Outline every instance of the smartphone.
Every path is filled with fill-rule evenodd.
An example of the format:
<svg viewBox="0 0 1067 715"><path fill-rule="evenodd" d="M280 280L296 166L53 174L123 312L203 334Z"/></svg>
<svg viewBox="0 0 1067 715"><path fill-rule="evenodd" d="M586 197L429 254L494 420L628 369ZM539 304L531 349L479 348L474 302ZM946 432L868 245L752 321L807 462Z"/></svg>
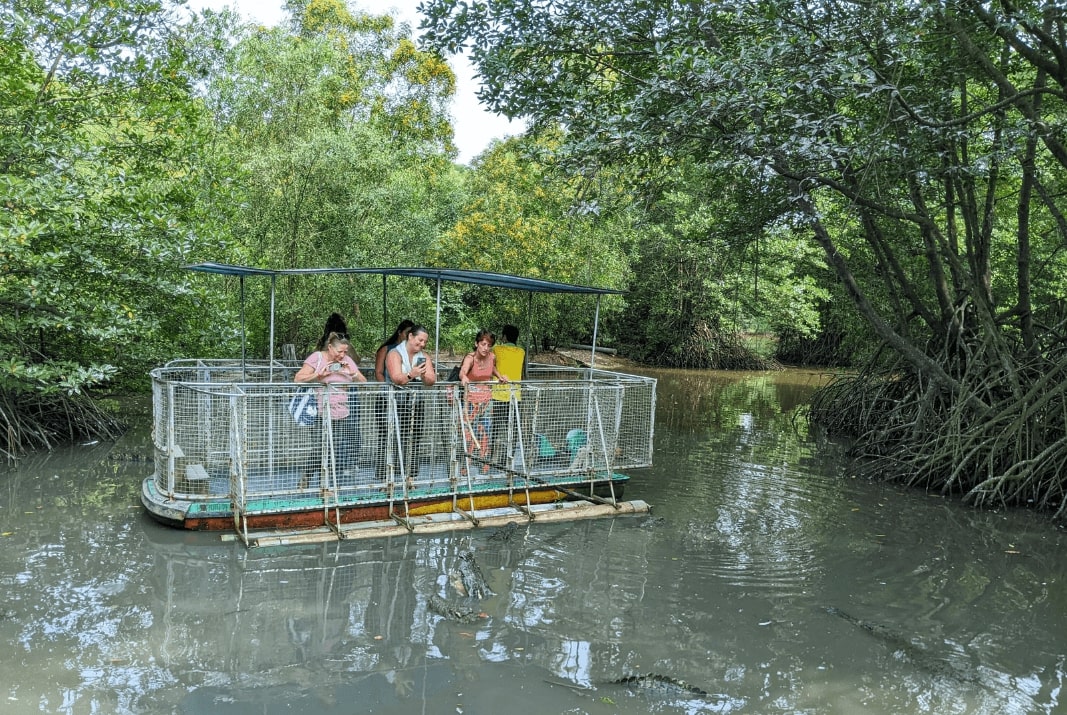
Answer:
<svg viewBox="0 0 1067 715"><path fill-rule="evenodd" d="M342 363L334 362L329 365L329 372L335 372L340 371L342 367Z"/></svg>
<svg viewBox="0 0 1067 715"><path fill-rule="evenodd" d="M423 356L418 356L416 359L414 364L417 366L421 365L426 362L426 358Z"/></svg>

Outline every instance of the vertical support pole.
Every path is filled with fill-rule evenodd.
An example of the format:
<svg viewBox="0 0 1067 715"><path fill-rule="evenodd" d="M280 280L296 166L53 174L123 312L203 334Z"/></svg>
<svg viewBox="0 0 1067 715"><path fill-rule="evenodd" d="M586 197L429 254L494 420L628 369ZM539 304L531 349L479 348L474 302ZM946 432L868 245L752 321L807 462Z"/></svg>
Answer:
<svg viewBox="0 0 1067 715"><path fill-rule="evenodd" d="M166 487L168 495L174 494L176 487L176 480L175 475L177 467L175 453L176 440L175 435L176 386L173 380L169 380L164 384L166 391L167 410L165 444L167 459L166 468L167 472L166 479Z"/></svg>
<svg viewBox="0 0 1067 715"><path fill-rule="evenodd" d="M528 362L530 354L532 356L532 341L533 337L532 328L532 306L534 294L531 290L528 294L527 328L525 341L526 349L526 361Z"/></svg>
<svg viewBox="0 0 1067 715"><path fill-rule="evenodd" d="M242 371L244 371L246 360L246 331L245 308L245 277L242 273L239 278L240 296L241 337L241 357Z"/></svg>
<svg viewBox="0 0 1067 715"><path fill-rule="evenodd" d="M276 285L277 275L271 274L270 300L269 343L269 356L270 363L273 367L275 336L275 305Z"/></svg>
<svg viewBox="0 0 1067 715"><path fill-rule="evenodd" d="M439 274L437 280L435 320L435 326L434 367L437 367L439 355L440 332L441 316L441 291L442 281Z"/></svg>
<svg viewBox="0 0 1067 715"><path fill-rule="evenodd" d="M383 272L382 277L383 288L382 286L382 301L383 323L383 337L387 338L391 333L389 329L389 324L387 302L387 275Z"/></svg>
<svg viewBox="0 0 1067 715"><path fill-rule="evenodd" d="M601 300L601 295L597 293L596 300L596 305L592 343L591 357L590 362L590 368L595 368L595 360L598 329L600 308Z"/></svg>

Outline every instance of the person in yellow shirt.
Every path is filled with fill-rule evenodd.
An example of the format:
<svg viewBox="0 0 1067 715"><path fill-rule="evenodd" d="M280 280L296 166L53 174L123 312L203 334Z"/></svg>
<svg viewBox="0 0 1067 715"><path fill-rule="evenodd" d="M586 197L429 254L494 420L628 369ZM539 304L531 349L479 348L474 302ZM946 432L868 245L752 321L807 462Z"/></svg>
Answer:
<svg viewBox="0 0 1067 715"><path fill-rule="evenodd" d="M501 341L496 343L493 347L498 372L507 379L508 383L499 383L493 386L493 404L491 424L493 452L493 462L499 465L507 466L509 434L513 440L516 433L508 424L514 422L510 404L512 398L518 403L521 399L521 388L517 383L526 378L526 351L516 344L519 336L519 329L511 324L503 326L501 333Z"/></svg>

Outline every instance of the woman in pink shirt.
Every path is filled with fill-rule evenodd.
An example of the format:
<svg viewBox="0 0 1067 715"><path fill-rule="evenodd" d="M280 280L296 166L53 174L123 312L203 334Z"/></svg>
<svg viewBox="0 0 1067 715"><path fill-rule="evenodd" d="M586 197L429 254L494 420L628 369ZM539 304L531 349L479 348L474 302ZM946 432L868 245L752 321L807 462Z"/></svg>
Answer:
<svg viewBox="0 0 1067 715"><path fill-rule="evenodd" d="M366 378L348 353L350 345L347 339L338 333L331 333L328 337L323 350L314 352L308 356L294 378L295 382L317 382L335 386L327 390L329 413L333 438L333 462L331 466L336 475L346 471L354 473L361 445L358 414L358 404L354 395L350 396L347 384L354 382L366 382ZM319 394L320 416L323 412L323 395Z"/></svg>

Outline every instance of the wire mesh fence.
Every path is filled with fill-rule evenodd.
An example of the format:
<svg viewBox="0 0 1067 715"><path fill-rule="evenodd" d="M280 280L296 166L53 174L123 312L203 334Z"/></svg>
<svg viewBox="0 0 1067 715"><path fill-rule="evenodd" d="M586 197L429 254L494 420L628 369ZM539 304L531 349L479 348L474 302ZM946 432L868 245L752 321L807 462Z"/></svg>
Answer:
<svg viewBox="0 0 1067 715"><path fill-rule="evenodd" d="M310 387L291 381L300 364L279 362L245 363L188 360L174 362L153 372L156 487L164 494L191 500L229 496L238 510L255 511L258 503L333 495L353 499L404 498L412 493L461 493L499 483L573 483L651 464L655 401L655 379L604 371L531 365L525 382L464 386L440 380L432 387L398 387L375 382L310 386L311 414L296 414L292 403ZM445 375L450 366L438 366Z"/></svg>

